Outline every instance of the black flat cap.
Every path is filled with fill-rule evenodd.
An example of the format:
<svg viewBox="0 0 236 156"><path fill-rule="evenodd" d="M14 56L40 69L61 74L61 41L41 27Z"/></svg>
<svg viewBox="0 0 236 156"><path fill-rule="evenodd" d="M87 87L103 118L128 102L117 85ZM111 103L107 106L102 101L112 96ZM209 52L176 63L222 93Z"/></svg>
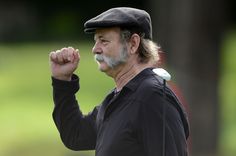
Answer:
<svg viewBox="0 0 236 156"><path fill-rule="evenodd" d="M116 26L125 28L129 29L130 28L136 30L136 32L140 33L144 33L144 38L151 39L152 39L152 25L150 16L146 11L139 9L127 7L115 7L117 8L112 8L89 20L85 22L84 27L84 31L87 33L94 33L97 28L116 27Z"/></svg>

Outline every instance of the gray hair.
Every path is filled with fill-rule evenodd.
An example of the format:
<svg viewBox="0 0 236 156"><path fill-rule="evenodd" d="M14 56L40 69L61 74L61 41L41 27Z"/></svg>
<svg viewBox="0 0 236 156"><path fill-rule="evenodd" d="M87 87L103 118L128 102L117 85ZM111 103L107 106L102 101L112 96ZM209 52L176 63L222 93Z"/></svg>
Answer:
<svg viewBox="0 0 236 156"><path fill-rule="evenodd" d="M139 63L145 63L152 62L153 64L158 63L156 62L160 60L159 59L158 50L159 48L156 43L149 39L145 39L144 36L144 34L140 34L136 33L140 36L140 42L138 50L139 59ZM134 33L132 31L125 29L121 29L121 42L124 43L128 42L131 37Z"/></svg>

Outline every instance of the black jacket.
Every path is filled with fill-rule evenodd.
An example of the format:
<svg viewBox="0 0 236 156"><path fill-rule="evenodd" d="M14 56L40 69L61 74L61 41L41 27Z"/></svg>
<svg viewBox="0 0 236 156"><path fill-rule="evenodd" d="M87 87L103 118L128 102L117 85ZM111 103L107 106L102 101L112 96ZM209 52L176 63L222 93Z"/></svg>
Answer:
<svg viewBox="0 0 236 156"><path fill-rule="evenodd" d="M58 129L63 143L69 148L73 150L88 150L95 149L96 156L161 156L163 151L163 142L164 144L166 156L187 156L187 145L186 141L189 134L189 127L186 115L181 105L176 97L168 87L166 90L166 99L163 95L163 87L162 80L153 72L151 68L149 68L142 71L125 86L117 96L114 95L116 91L112 90L104 100L101 105L95 107L93 111L86 115L83 115L75 98L75 94L79 89L78 77L74 74L71 82L62 81L52 78L53 90L53 94L55 106L53 113L53 118ZM165 110L165 121L163 119L163 110ZM165 132L163 132L163 123L165 122ZM163 133L165 136L165 141L163 138Z"/></svg>

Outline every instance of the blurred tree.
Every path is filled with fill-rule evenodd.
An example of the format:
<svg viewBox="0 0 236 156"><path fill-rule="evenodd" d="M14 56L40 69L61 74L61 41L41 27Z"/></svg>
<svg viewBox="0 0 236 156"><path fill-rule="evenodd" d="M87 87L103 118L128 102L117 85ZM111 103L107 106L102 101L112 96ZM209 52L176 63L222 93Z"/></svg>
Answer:
<svg viewBox="0 0 236 156"><path fill-rule="evenodd" d="M35 15L35 11L27 2L9 1L0 1L0 20L1 18L0 27L0 41L19 41L23 39L32 39L33 37L33 33L38 29L38 25L37 20L34 15Z"/></svg>
<svg viewBox="0 0 236 156"><path fill-rule="evenodd" d="M154 37L160 44L163 50L167 52L167 63L172 72L173 76L180 87L190 107L190 125L191 145L190 153L194 156L217 156L219 130L218 89L219 71L221 43L221 39L226 21L224 9L227 1L215 0L216 1L206 0L171 0L149 0L153 22Z"/></svg>
<svg viewBox="0 0 236 156"><path fill-rule="evenodd" d="M91 0L83 0L79 1L69 0L60 0L62 1L52 0L45 1L37 0L10 0L6 1L0 1L0 17L1 21L0 28L0 41L10 41L8 42L17 41L15 42L24 41L46 41L50 40L59 41L67 41L72 40L85 39L89 37L83 33L83 25L86 20L112 7L123 6L131 6L135 7L142 8L144 1L142 0L131 1L121 0L110 1L104 0L97 1Z"/></svg>

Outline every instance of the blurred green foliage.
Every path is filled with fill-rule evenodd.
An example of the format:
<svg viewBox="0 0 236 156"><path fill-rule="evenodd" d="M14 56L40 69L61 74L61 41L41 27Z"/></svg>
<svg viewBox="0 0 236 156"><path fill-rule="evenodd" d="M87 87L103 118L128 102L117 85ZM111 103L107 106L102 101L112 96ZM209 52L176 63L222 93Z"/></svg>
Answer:
<svg viewBox="0 0 236 156"><path fill-rule="evenodd" d="M92 46L90 43L76 42L68 44L64 42L62 43L32 43L10 44L0 44L0 124L0 155L5 156L73 156L78 155L83 156L94 155L94 151L74 152L66 149L61 141L56 128L53 122L51 114L53 109L52 92L48 56L49 52L67 46L73 46L80 49L81 59L79 68L76 72L80 77L81 89L76 95L79 100L81 109L84 113L88 113L93 107L101 102L106 94L114 87L113 80L98 70L91 51ZM235 114L236 108L235 104L236 100L235 84L236 76L236 44L236 32L230 32L226 37L223 47L220 83L219 87L220 107L221 118L220 141L219 151L222 156L234 156L236 152L235 148L236 140L236 135Z"/></svg>
<svg viewBox="0 0 236 156"><path fill-rule="evenodd" d="M221 76L219 88L220 105L219 112L221 116L220 127L220 152L222 156L235 156L236 154L236 125L235 123L236 115L236 64L235 57L236 59L236 31L234 30L235 31L230 31L226 34L222 49L221 60Z"/></svg>

